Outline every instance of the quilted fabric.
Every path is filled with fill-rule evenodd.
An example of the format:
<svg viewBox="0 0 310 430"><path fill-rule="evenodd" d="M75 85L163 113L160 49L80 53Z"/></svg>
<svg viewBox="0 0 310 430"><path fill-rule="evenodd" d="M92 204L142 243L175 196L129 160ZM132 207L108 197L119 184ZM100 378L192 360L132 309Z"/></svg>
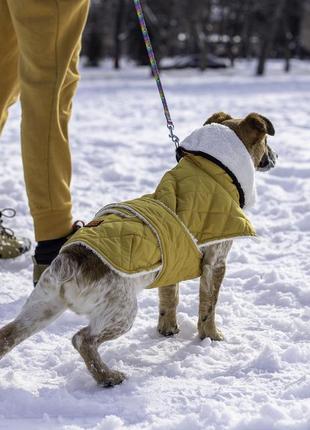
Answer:
<svg viewBox="0 0 310 430"><path fill-rule="evenodd" d="M239 194L229 175L218 165L200 156L186 155L176 167L166 173L154 193L131 201L105 206L96 217L96 222L78 230L65 245L63 249L75 243L80 243L90 248L110 267L123 276L131 276L158 271L156 278L149 288L163 286L200 276L201 272L200 268L202 255L199 248L211 242L243 236L255 236L255 231L239 205Z"/></svg>
<svg viewBox="0 0 310 430"><path fill-rule="evenodd" d="M239 194L229 175L220 167L214 163L202 157L187 154L176 167L165 174L154 194L154 198L159 200L176 213L180 219L188 228L191 233L197 240L199 246L215 241L242 236L255 236L255 230L239 205Z"/></svg>

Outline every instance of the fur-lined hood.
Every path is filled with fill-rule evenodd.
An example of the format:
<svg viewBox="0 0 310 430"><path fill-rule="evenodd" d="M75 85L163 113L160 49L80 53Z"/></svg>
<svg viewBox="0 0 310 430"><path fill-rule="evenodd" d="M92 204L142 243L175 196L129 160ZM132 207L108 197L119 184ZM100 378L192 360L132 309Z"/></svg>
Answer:
<svg viewBox="0 0 310 430"><path fill-rule="evenodd" d="M235 176L244 194L244 209L248 209L254 205L256 198L255 173L254 164L245 146L235 133L235 132L228 127L220 124L213 123L195 130L180 143L181 148L190 153L211 156L209 159L220 162L223 166Z"/></svg>

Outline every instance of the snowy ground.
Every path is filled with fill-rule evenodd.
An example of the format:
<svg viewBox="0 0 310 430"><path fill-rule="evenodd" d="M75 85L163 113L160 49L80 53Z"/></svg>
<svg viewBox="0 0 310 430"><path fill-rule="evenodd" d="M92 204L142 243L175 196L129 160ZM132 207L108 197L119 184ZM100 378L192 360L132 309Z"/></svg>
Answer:
<svg viewBox="0 0 310 430"><path fill-rule="evenodd" d="M156 430L310 430L310 380L309 373L310 351L310 294L309 290L310 268L310 153L309 149L310 115L310 64L296 62L290 75L283 75L279 62L270 66L266 78L254 78L252 65L241 64L234 70L202 73L195 71L163 73L164 84L178 132L181 138L202 124L211 113L222 110L238 117L255 110L270 118L276 127L276 136L268 141L279 154L278 167L271 172L257 176L259 201L249 215L261 238L259 243L249 240L236 243L229 257L228 271L220 295L217 320L227 339L221 343L201 342L196 335L198 280L182 284L179 311L180 334L172 338L162 338L156 333L157 311L157 291L144 291L140 297L140 311L133 328L127 335L102 347L101 353L108 364L127 373L129 379L120 386L106 390L97 388L77 353L72 348L70 338L85 322L68 311L53 325L22 344L0 362L0 429L133 430L139 429ZM164 171L174 164L173 146L168 141L160 104L153 82L145 69L128 68L117 73L107 68L99 71L82 70L83 78L76 98L71 127L71 138L74 166L73 191L76 218L89 220L98 209L109 202L128 199L153 190ZM32 227L23 186L19 142L19 109L15 106L1 141L0 208L10 206L17 208L18 216L10 225L18 232L32 237ZM31 278L31 258L30 253L16 260L0 262L0 311L1 325L13 318L32 289Z"/></svg>

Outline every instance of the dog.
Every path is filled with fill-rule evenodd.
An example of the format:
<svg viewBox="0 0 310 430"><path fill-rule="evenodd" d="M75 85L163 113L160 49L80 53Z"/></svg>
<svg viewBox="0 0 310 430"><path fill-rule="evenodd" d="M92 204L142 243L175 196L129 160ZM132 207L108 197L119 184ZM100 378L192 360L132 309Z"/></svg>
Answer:
<svg viewBox="0 0 310 430"><path fill-rule="evenodd" d="M194 235L199 236L200 232L194 234L181 224L177 224L175 228L181 229L186 245L175 244L186 254L178 256L173 260L173 270L181 258L185 258L173 278L169 271L161 281L167 283L159 287L159 309L158 332L166 337L178 333L176 310L179 301L178 286L183 266L187 266L187 248L192 246L193 272L181 276L187 278L200 275L198 334L201 339L208 337L216 342L224 339L215 322L215 309L221 284L225 273L225 261L237 232L228 230L242 217L241 235L254 235L251 226L238 205L248 207L255 202L255 194L254 171L267 171L275 166L277 156L267 143L267 135L275 135L274 128L270 120L254 112L241 119L235 119L222 111L211 116L204 125L183 141L179 150L180 165L183 170L187 166L195 173L188 174L189 170L183 175L181 183L173 185L192 198L192 190L184 192L187 178L191 176L195 193L199 187L205 185L201 178L219 181L214 188L213 202L221 191L227 199L231 199L223 188L229 189L234 198L226 206L237 212L237 217L230 215L228 226L223 239L216 239L217 231L214 240L201 239L199 245ZM155 284L162 270L163 262L153 265L151 270L139 272L128 276L113 267L110 260L103 260L98 253L76 240L72 237L52 264L43 274L39 282L30 295L16 319L0 329L0 358L30 336L46 327L67 309L89 317L89 325L76 333L72 339L73 346L81 355L89 371L97 383L104 387L110 387L121 383L126 377L122 372L109 369L98 354L98 347L105 341L115 339L128 331L133 324L137 311L137 294L143 289ZM124 205L118 211L113 207L107 207L84 231L96 228L96 219L103 223L106 216L120 216L131 221L137 221L136 215L128 212L133 207ZM180 210L177 217L162 204L168 192L164 186L159 210L164 210L166 214L159 224L164 227L166 217L182 218L186 212ZM211 176L205 172L207 176L195 176L196 170L201 172L201 166L215 169ZM163 184L171 186L171 179L177 170L171 170ZM225 206L222 196L212 211L217 213L220 207ZM220 223L215 216L212 220L215 231ZM195 194L191 204L195 204L201 198ZM148 231L158 241L160 237ZM168 247L175 237L171 237L168 242ZM242 203L240 194L244 194ZM189 217L197 215L188 213ZM232 146L231 140L236 141ZM162 240L166 239L162 233Z"/></svg>

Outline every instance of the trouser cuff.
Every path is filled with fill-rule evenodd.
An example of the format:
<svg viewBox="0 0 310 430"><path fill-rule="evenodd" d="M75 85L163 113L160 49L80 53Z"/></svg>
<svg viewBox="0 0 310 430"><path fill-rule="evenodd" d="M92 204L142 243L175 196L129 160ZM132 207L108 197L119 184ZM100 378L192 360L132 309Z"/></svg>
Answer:
<svg viewBox="0 0 310 430"><path fill-rule="evenodd" d="M71 210L66 210L64 211L55 211L33 215L34 223L35 237L36 241L43 241L62 238L67 235L71 232L73 223L71 214Z"/></svg>

